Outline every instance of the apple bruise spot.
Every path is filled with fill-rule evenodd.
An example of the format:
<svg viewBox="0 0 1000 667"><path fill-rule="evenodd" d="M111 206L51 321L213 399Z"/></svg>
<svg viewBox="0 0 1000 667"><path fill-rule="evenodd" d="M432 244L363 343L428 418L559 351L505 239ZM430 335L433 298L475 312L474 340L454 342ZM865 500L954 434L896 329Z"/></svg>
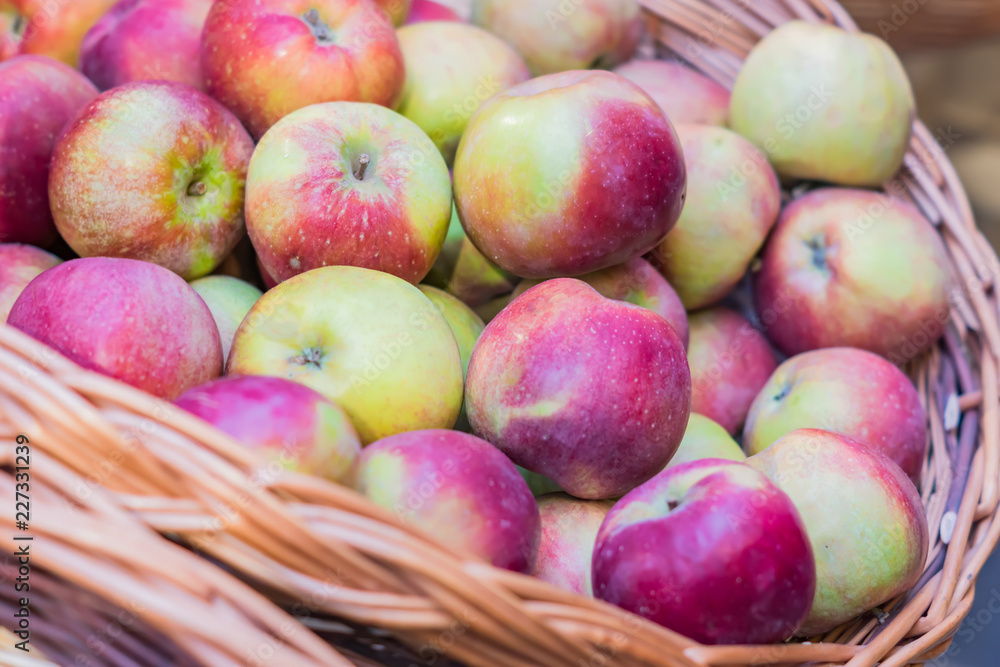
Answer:
<svg viewBox="0 0 1000 667"><path fill-rule="evenodd" d="M316 369L322 369L323 351L317 347L311 347L303 350L301 354L293 357L289 360L292 364L309 367Z"/></svg>
<svg viewBox="0 0 1000 667"><path fill-rule="evenodd" d="M314 8L303 14L301 18L307 25L318 43L323 45L332 44L334 41L334 34L330 27L324 22L320 18L318 10Z"/></svg>

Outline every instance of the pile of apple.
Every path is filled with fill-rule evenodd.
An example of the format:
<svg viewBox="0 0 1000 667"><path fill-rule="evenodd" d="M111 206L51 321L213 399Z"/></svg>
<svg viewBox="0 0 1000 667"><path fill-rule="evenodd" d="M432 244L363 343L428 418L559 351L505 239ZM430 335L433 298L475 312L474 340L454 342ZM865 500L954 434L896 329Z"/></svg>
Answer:
<svg viewBox="0 0 1000 667"><path fill-rule="evenodd" d="M934 347L949 319L954 278L939 234L899 189L878 190L898 172L909 142L915 102L900 63L883 41L797 21L773 31L752 51L731 92L681 63L633 58L644 38L642 15L633 0L475 0L471 23L427 0L279 0L0 0L0 319L89 368L174 402L287 468L351 486L456 551L613 603L705 643L761 643L822 634L913 587L924 567L929 532L917 486L927 455L927 419L916 389L900 367ZM266 292L229 274L227 259L248 231Z"/></svg>

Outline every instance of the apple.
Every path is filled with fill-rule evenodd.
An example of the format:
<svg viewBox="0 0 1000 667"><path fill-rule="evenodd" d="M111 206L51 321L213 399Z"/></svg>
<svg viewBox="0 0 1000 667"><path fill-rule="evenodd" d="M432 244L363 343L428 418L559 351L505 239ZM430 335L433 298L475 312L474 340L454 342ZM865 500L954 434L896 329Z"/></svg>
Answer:
<svg viewBox="0 0 1000 667"><path fill-rule="evenodd" d="M356 267L338 266L315 269L282 282L259 299L237 330L228 362L228 374L281 376L308 385L345 409L364 444L410 430L453 427L462 405L463 374L459 348L446 319L416 287L389 274Z"/></svg>
<svg viewBox="0 0 1000 667"><path fill-rule="evenodd" d="M411 121L384 107L367 103L335 102L311 106L291 113L276 124L259 143L251 161L248 175L246 211L248 230L264 269L279 282L312 269L330 265L352 265L390 273L414 284L420 282L431 269L443 244L451 214L452 199L447 165L426 135Z"/></svg>
<svg viewBox="0 0 1000 667"><path fill-rule="evenodd" d="M668 469L624 496L611 509L599 530L593 556L593 587L595 596L646 618L703 644L763 644L781 641L793 635L808 614L816 588L816 568L805 525L788 496L762 474L742 463L708 458Z"/></svg>
<svg viewBox="0 0 1000 667"><path fill-rule="evenodd" d="M861 190L826 188L807 193L786 207L764 251L761 268L755 280L755 303L769 338L788 356L823 347L855 347L875 352L900 366L933 346L940 337L950 316L949 296L953 283L949 256L936 230L912 204L881 193Z"/></svg>
<svg viewBox="0 0 1000 667"><path fill-rule="evenodd" d="M691 329L688 358L692 379L692 410L713 419L733 435L739 432L754 400L771 377L777 366L773 352L765 337L737 312L728 308L719 307L692 314L689 319Z"/></svg>
<svg viewBox="0 0 1000 667"><path fill-rule="evenodd" d="M232 114L202 92L184 84L162 81L143 81L123 85L97 96L66 128L53 153L48 192L57 229L70 247L82 257L102 256L138 259L165 266L189 281L211 273L232 251L244 233L244 188L248 165L254 148L252 140Z"/></svg>
<svg viewBox="0 0 1000 667"><path fill-rule="evenodd" d="M816 560L817 586L812 608L798 635L807 638L823 633L911 589L922 575L929 542L928 529L924 508L916 488L903 471L882 453L846 436L816 429L800 429L789 433L760 453L747 459L747 464L764 473L791 498L805 524Z"/></svg>
<svg viewBox="0 0 1000 667"><path fill-rule="evenodd" d="M470 120L456 155L454 174L455 197L461 221L470 239L485 256L502 268L525 279L580 275L623 263L654 248L676 223L683 206L686 174L681 145L668 120L650 98L631 82L611 72L573 71L536 78L502 92L483 103Z"/></svg>
<svg viewBox="0 0 1000 667"><path fill-rule="evenodd" d="M562 0L473 0L472 22L496 34L513 45L521 54L536 76L571 70L598 68L610 69L632 57L642 36L643 26L639 5L633 0L576 0L569 2Z"/></svg>
<svg viewBox="0 0 1000 667"><path fill-rule="evenodd" d="M519 472L527 483L533 494L537 497L553 493L559 493L562 491L558 484L549 478L526 469L520 466L516 466Z"/></svg>
<svg viewBox="0 0 1000 667"><path fill-rule="evenodd" d="M463 18L450 7L431 0L413 0L410 11L405 22L408 25L424 22L433 21L445 21L466 22Z"/></svg>
<svg viewBox="0 0 1000 667"><path fill-rule="evenodd" d="M614 69L614 72L630 80L650 95L674 124L693 124L727 126L731 92L717 82L681 63L661 60L632 60Z"/></svg>
<svg viewBox="0 0 1000 667"><path fill-rule="evenodd" d="M447 430L422 430L388 437L368 446L362 452L357 489L377 505L394 511L397 517L422 529L443 544L480 557L497 567L527 573L532 569L540 535L539 511L534 497L514 466L499 450L475 436Z"/></svg>
<svg viewBox="0 0 1000 667"><path fill-rule="evenodd" d="M0 0L0 61L21 54L43 55L59 60L73 67L77 67L81 43L86 32L115 4L116 0Z"/></svg>
<svg viewBox="0 0 1000 667"><path fill-rule="evenodd" d="M644 259L637 257L621 265L577 277L606 297L645 307L663 316L674 328L686 348L689 337L688 316L677 294L666 280ZM540 282L536 280L524 280L519 283L513 294L515 298Z"/></svg>
<svg viewBox="0 0 1000 667"><path fill-rule="evenodd" d="M43 56L20 56L0 63L0 144L3 148L0 163L0 243L27 243L46 247L56 240L57 232L49 210L48 183L50 161L57 137L67 123L98 94L97 90L81 73L60 62Z"/></svg>
<svg viewBox="0 0 1000 667"><path fill-rule="evenodd" d="M470 117L481 104L495 94L531 78L528 68L515 50L501 39L478 27L457 22L426 22L400 28L397 35L406 66L406 83L397 110L415 123L430 136L448 164L453 162L458 145Z"/></svg>
<svg viewBox="0 0 1000 667"><path fill-rule="evenodd" d="M827 24L791 20L767 34L749 54L735 81L730 108L730 126L765 151L778 173L786 178L824 181L847 186L880 186L896 175L909 145L915 110L914 96L905 71L894 51L880 38L860 32L849 32Z"/></svg>
<svg viewBox="0 0 1000 667"><path fill-rule="evenodd" d="M609 500L580 500L562 493L557 493L537 498L541 524L541 533L535 565L531 575L562 589L589 597L593 597L591 578L592 557L598 531L602 522L614 503Z"/></svg>
<svg viewBox="0 0 1000 667"><path fill-rule="evenodd" d="M284 116L312 104L337 101L358 101L393 106L402 90L405 78L403 59L390 17L370 0L227 0L213 5L206 22L202 38L201 61L207 91L234 112L256 139L260 139L268 129Z"/></svg>
<svg viewBox="0 0 1000 667"><path fill-rule="evenodd" d="M458 345L463 368L463 375L467 370L469 361L475 344L485 327L484 323L475 312L457 298L437 288L427 285L419 285L418 288L442 314L449 325Z"/></svg>
<svg viewBox="0 0 1000 667"><path fill-rule="evenodd" d="M69 261L49 269L28 284L15 302L7 318L7 324L21 330L64 355L86 369L99 372L127 383L161 398L172 400L188 389L218 377L223 369L222 348L217 327L207 306L194 290L178 276L159 266L135 260L115 258L84 258Z"/></svg>
<svg viewBox="0 0 1000 667"><path fill-rule="evenodd" d="M898 465L914 482L918 482L927 450L928 432L926 415L915 386L902 371L885 359L869 352L851 348L828 348L800 354L786 361L775 371L752 404L743 437L748 454L757 454L791 431L802 428L818 428L843 434L879 450Z"/></svg>
<svg viewBox="0 0 1000 667"><path fill-rule="evenodd" d="M83 40L80 55L80 70L103 91L129 82L152 79L177 81L200 89L204 88L200 65L201 33L213 0L121 0L87 32Z"/></svg>
<svg viewBox="0 0 1000 667"><path fill-rule="evenodd" d="M284 468L299 473L313 475L338 483L353 484L361 449L357 434L345 412L338 406L310 388L283 378L257 376L223 378L188 390L175 401L176 405L213 425L248 448L261 452Z"/></svg>
<svg viewBox="0 0 1000 667"><path fill-rule="evenodd" d="M468 369L465 400L467 413L474 432L497 446L517 464L552 479L569 494L584 499L617 498L663 469L678 447L689 417L690 377L681 340L667 320L645 308L603 297L586 283L573 279L554 279L540 284L518 297L487 326L476 345Z"/></svg>
<svg viewBox="0 0 1000 667"><path fill-rule="evenodd" d="M233 340L237 329L256 302L263 294L258 288L242 280L231 276L213 275L190 282L191 286L207 304L218 327L223 348L223 360L228 359Z"/></svg>
<svg viewBox="0 0 1000 667"><path fill-rule="evenodd" d="M727 129L712 126L681 125L676 128L683 148L688 174L687 198L679 221L650 257L674 287L687 309L694 310L715 304L726 296L741 280L778 218L781 206L781 190L777 179L765 156L746 140Z"/></svg>
<svg viewBox="0 0 1000 667"><path fill-rule="evenodd" d="M706 459L722 459L740 462L745 461L746 457L741 448L723 426L705 416L692 412L682 440L678 449L666 467L667 469L695 461Z"/></svg>
<svg viewBox="0 0 1000 667"><path fill-rule="evenodd" d="M4 323L16 299L27 285L38 275L63 262L58 257L42 249L29 245L12 243L10 244L0 244L0 324Z"/></svg>

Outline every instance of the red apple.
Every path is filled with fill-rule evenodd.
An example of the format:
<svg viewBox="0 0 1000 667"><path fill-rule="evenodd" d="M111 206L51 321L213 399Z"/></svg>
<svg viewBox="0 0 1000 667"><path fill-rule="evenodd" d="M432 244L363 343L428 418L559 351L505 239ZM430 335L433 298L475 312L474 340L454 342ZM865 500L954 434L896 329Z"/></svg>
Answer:
<svg viewBox="0 0 1000 667"><path fill-rule="evenodd" d="M544 282L518 297L488 325L474 348L467 374L466 409L474 431L500 448L517 464L552 479L571 495L589 499L616 498L662 470L678 447L688 420L690 400L690 377L681 340L666 320L648 309L603 297L584 282L572 279L557 279Z"/></svg>
<svg viewBox="0 0 1000 667"><path fill-rule="evenodd" d="M370 0L228 0L214 4L205 25L201 52L203 73L208 92L231 109L257 139L286 114L312 104L335 101L357 101L392 106L397 100L405 80L403 59L391 22L386 14Z"/></svg>
<svg viewBox="0 0 1000 667"><path fill-rule="evenodd" d="M0 244L0 324L5 322L12 306L25 287L38 275L62 262L58 257L44 250L33 246L20 244Z"/></svg>
<svg viewBox="0 0 1000 667"><path fill-rule="evenodd" d="M232 251L244 233L244 185L254 143L235 117L217 102L192 87L175 82L145 81L127 84L99 95L66 129L53 154L49 191L55 223L66 242L81 256L125 257L157 263L190 280L206 275L216 268Z"/></svg>
<svg viewBox="0 0 1000 667"><path fill-rule="evenodd" d="M406 20L406 24L412 24L424 22L437 21L465 22L463 18L450 7L438 3L433 0L413 0L409 14Z"/></svg>
<svg viewBox="0 0 1000 667"><path fill-rule="evenodd" d="M470 120L458 149L454 170L455 199L464 228L475 245L496 265L526 279L580 275L623 263L652 249L676 223L684 201L686 172L679 140L668 120L648 95L623 77L607 72L576 71L540 77L513 87L483 103Z"/></svg>
<svg viewBox="0 0 1000 667"><path fill-rule="evenodd" d="M60 60L73 67L77 66L81 43L86 32L115 4L116 0L0 0L0 60L23 54L45 55Z"/></svg>
<svg viewBox="0 0 1000 667"><path fill-rule="evenodd" d="M681 63L661 60L632 60L616 68L614 72L632 81L650 95L674 124L693 124L726 126L729 112L730 91L717 82Z"/></svg>
<svg viewBox="0 0 1000 667"><path fill-rule="evenodd" d="M129 82L152 79L177 81L203 90L200 62L201 33L213 0L119 0L115 6L89 30L82 43L80 58L80 70L103 91Z"/></svg>
<svg viewBox="0 0 1000 667"><path fill-rule="evenodd" d="M15 242L46 246L56 240L57 234L50 210L48 192L49 167L57 136L76 113L98 94L97 90L83 75L62 63L42 56L21 56L0 63L0 145L4 146L0 165L0 243Z"/></svg>
<svg viewBox="0 0 1000 667"><path fill-rule="evenodd" d="M593 584L595 597L619 606L704 644L757 644L778 642L792 636L808 614L816 587L816 569L805 526L788 496L759 472L741 463L718 459L705 459L668 469L620 499L609 512L598 533L593 559Z"/></svg>
<svg viewBox="0 0 1000 667"><path fill-rule="evenodd" d="M531 575L562 589L592 597L591 573L592 559L597 534L602 522L614 503L609 500L580 500L562 493L555 493L538 498L538 506L541 519L541 534L535 566Z"/></svg>
<svg viewBox="0 0 1000 667"><path fill-rule="evenodd" d="M128 259L106 258L84 258L70 261L50 269L32 281L18 297L7 319L8 324L21 330L58 351L85 368L116 378L161 398L174 399L186 390L215 378L221 374L223 361L219 333L208 306L180 277L157 265Z"/></svg>

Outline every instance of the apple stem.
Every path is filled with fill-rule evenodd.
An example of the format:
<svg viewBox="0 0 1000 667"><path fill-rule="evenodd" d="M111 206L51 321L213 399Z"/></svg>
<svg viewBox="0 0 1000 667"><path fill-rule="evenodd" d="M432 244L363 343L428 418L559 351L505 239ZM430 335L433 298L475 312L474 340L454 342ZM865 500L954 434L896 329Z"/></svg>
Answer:
<svg viewBox="0 0 1000 667"><path fill-rule="evenodd" d="M302 15L302 19L310 28L317 41L321 43L333 43L333 33L328 26L320 18L318 10L314 8Z"/></svg>
<svg viewBox="0 0 1000 667"><path fill-rule="evenodd" d="M207 192L207 187L205 183L200 181L195 181L188 186L187 192L188 196L196 197L205 195Z"/></svg>
<svg viewBox="0 0 1000 667"><path fill-rule="evenodd" d="M365 176L368 166L370 162L370 157L366 154L361 154L358 159L358 167L354 174L357 180L363 180Z"/></svg>

